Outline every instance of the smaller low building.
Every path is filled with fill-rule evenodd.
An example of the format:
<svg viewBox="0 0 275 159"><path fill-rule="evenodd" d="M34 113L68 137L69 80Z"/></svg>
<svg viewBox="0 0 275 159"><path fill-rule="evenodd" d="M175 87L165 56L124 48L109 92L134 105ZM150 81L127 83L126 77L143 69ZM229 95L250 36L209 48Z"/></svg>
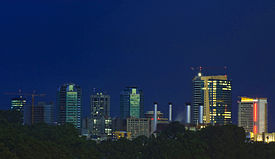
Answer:
<svg viewBox="0 0 275 159"><path fill-rule="evenodd" d="M92 127L91 129L92 125L91 122L91 118L87 117L85 118L83 118L82 121L81 131L81 135L87 137L89 139L90 139L91 131Z"/></svg>
<svg viewBox="0 0 275 159"><path fill-rule="evenodd" d="M136 137L144 135L144 136L149 137L151 133L149 132L151 132L150 119L148 118L127 118L127 132L131 132L132 139L136 138Z"/></svg>
<svg viewBox="0 0 275 159"><path fill-rule="evenodd" d="M147 111L145 114L145 118L148 118L150 121L150 134L151 134L155 133L153 132L154 128L154 111ZM163 112L162 114L160 111L157 111L157 128L159 124L164 125L168 125L169 123L168 118L164 118Z"/></svg>
<svg viewBox="0 0 275 159"><path fill-rule="evenodd" d="M125 138L129 140L131 139L131 132L121 131L116 131L114 132L113 133L113 138L114 140L118 140L122 138Z"/></svg>
<svg viewBox="0 0 275 159"><path fill-rule="evenodd" d="M198 125L194 124L185 124L185 129L191 131L196 131L201 130L201 129L206 127L210 125L208 124L196 124Z"/></svg>
<svg viewBox="0 0 275 159"><path fill-rule="evenodd" d="M251 132L247 135L247 139L248 137L251 141L258 142L262 142L266 143L275 142L275 132L271 133L267 133L255 134Z"/></svg>
<svg viewBox="0 0 275 159"><path fill-rule="evenodd" d="M127 129L127 120L125 119L119 118L115 117L117 118L113 118L112 121L112 130L113 132L118 131L126 131Z"/></svg>

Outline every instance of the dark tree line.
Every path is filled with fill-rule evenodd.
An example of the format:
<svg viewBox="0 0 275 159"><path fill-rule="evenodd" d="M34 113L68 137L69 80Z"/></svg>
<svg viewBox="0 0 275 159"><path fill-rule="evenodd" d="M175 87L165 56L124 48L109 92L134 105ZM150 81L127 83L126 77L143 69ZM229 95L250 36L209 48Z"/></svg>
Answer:
<svg viewBox="0 0 275 159"><path fill-rule="evenodd" d="M96 143L79 136L78 131L71 125L51 126L44 124L40 124L29 126L23 126L20 113L12 111L0 111L0 159L233 159L250 159L263 158L268 159L274 158L275 154L275 144L253 143L247 143L245 139L245 134L243 129L233 125L221 126L211 126L196 132L185 130L184 126L176 122L169 124L168 128L161 132L157 137L153 136L149 137L141 136L131 141L126 139L121 139L117 141L104 141L100 143Z"/></svg>

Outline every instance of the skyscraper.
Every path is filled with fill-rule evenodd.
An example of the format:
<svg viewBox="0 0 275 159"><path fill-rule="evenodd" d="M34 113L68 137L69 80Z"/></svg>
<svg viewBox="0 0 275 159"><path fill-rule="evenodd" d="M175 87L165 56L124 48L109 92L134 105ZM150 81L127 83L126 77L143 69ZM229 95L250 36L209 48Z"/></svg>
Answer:
<svg viewBox="0 0 275 159"><path fill-rule="evenodd" d="M136 87L127 87L121 92L120 97L120 110L121 118L125 119L129 117L132 117L139 118L143 117L144 105L144 99L142 90Z"/></svg>
<svg viewBox="0 0 275 159"><path fill-rule="evenodd" d="M192 120L195 125L199 122L199 113L200 107L204 107L201 110L203 114L203 122L204 124L221 125L230 124L232 123L231 116L232 95L231 92L231 80L228 80L226 75L208 76L203 76L200 72L198 75L193 78L193 93L192 116Z"/></svg>
<svg viewBox="0 0 275 159"><path fill-rule="evenodd" d="M16 98L12 98L11 101L11 108L12 110L16 110L22 112L24 108L23 108L26 103L26 99L21 96L20 96Z"/></svg>
<svg viewBox="0 0 275 159"><path fill-rule="evenodd" d="M58 117L58 123L61 124L68 123L72 123L75 127L79 129L81 126L81 90L80 86L79 86L75 84L71 83L69 84L65 84L61 86L58 90L57 95Z"/></svg>
<svg viewBox="0 0 275 159"><path fill-rule="evenodd" d="M238 111L238 126L244 128L246 132L253 132L254 134L263 133L263 132L267 133L268 129L267 116L267 98L255 98L241 97L241 99L238 103L239 106Z"/></svg>
<svg viewBox="0 0 275 159"><path fill-rule="evenodd" d="M110 116L110 96L105 94L101 92L99 92L92 95L91 96L91 118L92 128L91 132L92 138L107 139L107 137L112 135L112 130L111 128L112 124L112 120Z"/></svg>

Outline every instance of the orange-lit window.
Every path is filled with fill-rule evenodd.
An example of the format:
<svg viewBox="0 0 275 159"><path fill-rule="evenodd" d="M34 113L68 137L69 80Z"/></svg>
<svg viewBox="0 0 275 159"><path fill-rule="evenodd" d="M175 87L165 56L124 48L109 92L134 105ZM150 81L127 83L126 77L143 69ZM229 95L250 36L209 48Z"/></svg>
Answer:
<svg viewBox="0 0 275 159"><path fill-rule="evenodd" d="M254 103L254 113L253 118L254 116L254 122L258 121L257 120L257 103Z"/></svg>

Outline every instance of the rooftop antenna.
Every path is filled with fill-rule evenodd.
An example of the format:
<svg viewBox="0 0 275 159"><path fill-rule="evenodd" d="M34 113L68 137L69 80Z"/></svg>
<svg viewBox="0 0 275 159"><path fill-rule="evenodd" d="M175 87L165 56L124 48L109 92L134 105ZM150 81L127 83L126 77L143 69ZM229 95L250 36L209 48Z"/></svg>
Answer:
<svg viewBox="0 0 275 159"><path fill-rule="evenodd" d="M227 71L228 67L226 66L218 66L214 67L216 66L212 67L214 66L210 67L212 66L208 67L204 67L200 66L198 67L191 67L192 72L193 71L198 70L199 74L198 72L198 76L202 76L202 71L203 69L205 73L206 70L223 70L226 77L227 75Z"/></svg>
<svg viewBox="0 0 275 159"><path fill-rule="evenodd" d="M198 76L202 76L202 66L199 66L199 71Z"/></svg>
<svg viewBox="0 0 275 159"><path fill-rule="evenodd" d="M227 66L224 66L225 76L227 76Z"/></svg>

